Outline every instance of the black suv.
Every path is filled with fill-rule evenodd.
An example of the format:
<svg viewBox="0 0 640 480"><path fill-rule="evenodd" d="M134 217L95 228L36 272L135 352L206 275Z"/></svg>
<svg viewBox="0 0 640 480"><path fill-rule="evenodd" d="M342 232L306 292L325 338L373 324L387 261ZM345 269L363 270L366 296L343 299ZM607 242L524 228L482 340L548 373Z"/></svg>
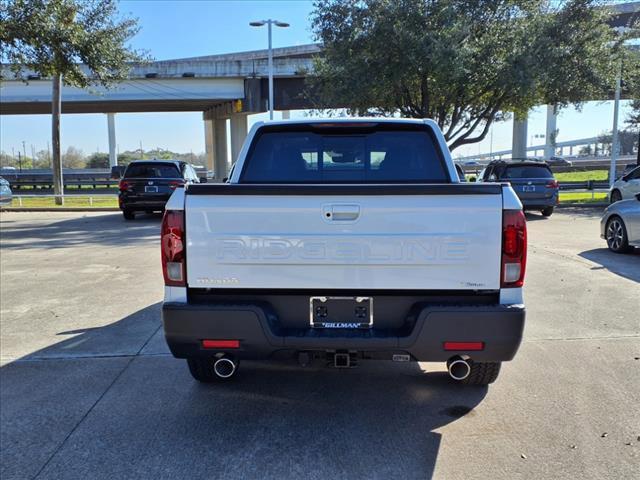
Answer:
<svg viewBox="0 0 640 480"><path fill-rule="evenodd" d="M200 180L192 166L185 162L165 160L140 160L129 163L119 184L119 205L125 219L134 220L136 211L143 211L149 213L156 211L163 211L166 203L175 189L190 183L199 183Z"/></svg>
<svg viewBox="0 0 640 480"><path fill-rule="evenodd" d="M488 166L479 174L477 182L509 182L522 203L525 210L540 210L543 216L551 216L559 200L559 186L550 168L545 162L527 159L515 159L507 161L503 160L489 162Z"/></svg>

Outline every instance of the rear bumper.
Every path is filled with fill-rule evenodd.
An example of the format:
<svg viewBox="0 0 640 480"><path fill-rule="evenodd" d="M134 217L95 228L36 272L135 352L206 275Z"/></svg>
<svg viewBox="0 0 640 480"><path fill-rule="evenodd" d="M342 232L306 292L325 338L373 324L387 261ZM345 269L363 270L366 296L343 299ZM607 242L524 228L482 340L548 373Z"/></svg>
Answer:
<svg viewBox="0 0 640 480"><path fill-rule="evenodd" d="M520 199L523 205L523 209L527 210L528 209L538 209L551 207L555 207L558 202L558 196L554 195L553 197L536 199L524 200Z"/></svg>
<svg viewBox="0 0 640 480"><path fill-rule="evenodd" d="M135 197L119 195L119 205L121 210L127 209L134 210L138 209L142 210L151 208L156 209L164 209L166 204L170 197L170 194L165 195L156 195L147 197L143 196L135 196Z"/></svg>
<svg viewBox="0 0 640 480"><path fill-rule="evenodd" d="M208 356L221 352L232 353L239 358L266 359L279 352L318 351L353 351L362 353L373 358L390 358L394 354L409 354L415 361L445 361L455 354L467 354L476 361L507 361L513 359L521 342L525 318L524 305L428 306L419 311L415 318L403 330L366 330L298 329L279 329L268 310L259 304L192 304L165 302L162 311L164 331L169 348L176 358ZM227 339L240 340L240 348L231 350L211 350L201 348L202 339ZM480 351L445 351L443 345L445 341L466 342L484 342L484 349Z"/></svg>

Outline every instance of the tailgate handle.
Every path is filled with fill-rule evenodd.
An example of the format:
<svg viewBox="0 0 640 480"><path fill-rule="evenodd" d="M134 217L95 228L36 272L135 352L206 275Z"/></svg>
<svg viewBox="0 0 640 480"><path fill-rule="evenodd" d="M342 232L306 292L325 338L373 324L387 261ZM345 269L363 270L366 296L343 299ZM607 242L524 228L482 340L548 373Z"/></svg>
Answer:
<svg viewBox="0 0 640 480"><path fill-rule="evenodd" d="M341 204L339 205L331 205L329 210L331 214L330 216L330 220L335 221L351 221L355 220L359 217L360 211L360 206L353 204Z"/></svg>

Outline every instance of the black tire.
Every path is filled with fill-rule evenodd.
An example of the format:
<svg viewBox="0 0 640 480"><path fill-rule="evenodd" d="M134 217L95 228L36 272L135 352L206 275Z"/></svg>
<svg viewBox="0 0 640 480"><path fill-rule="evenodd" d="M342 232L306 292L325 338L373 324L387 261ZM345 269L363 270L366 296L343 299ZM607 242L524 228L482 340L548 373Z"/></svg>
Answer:
<svg viewBox="0 0 640 480"><path fill-rule="evenodd" d="M554 208L555 207L549 207L542 209L541 212L544 217L549 217L553 214Z"/></svg>
<svg viewBox="0 0 640 480"><path fill-rule="evenodd" d="M621 217L617 216L612 216L607 222L605 229L605 236L608 248L615 253L625 253L630 251L632 247L629 246L627 233L625 224Z"/></svg>
<svg viewBox="0 0 640 480"><path fill-rule="evenodd" d="M126 209L124 210L123 211L123 216L125 220L134 220L135 218L135 214L133 211Z"/></svg>
<svg viewBox="0 0 640 480"><path fill-rule="evenodd" d="M494 382L498 377L501 366L501 362L489 362L485 363L475 362L471 362L471 370L469 376L460 382L460 383L468 385L488 385Z"/></svg>
<svg viewBox="0 0 640 480"><path fill-rule="evenodd" d="M622 200L622 196L620 191L618 190L613 190L610 197L610 203L612 204L614 203Z"/></svg>

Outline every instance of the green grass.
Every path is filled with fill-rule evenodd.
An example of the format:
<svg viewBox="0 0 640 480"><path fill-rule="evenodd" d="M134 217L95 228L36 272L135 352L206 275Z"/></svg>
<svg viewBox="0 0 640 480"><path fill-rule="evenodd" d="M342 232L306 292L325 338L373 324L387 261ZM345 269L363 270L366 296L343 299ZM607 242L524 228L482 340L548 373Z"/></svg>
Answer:
<svg viewBox="0 0 640 480"><path fill-rule="evenodd" d="M560 203L583 203L602 202L606 202L608 198L608 194L605 192L594 192L593 194L590 192L560 192Z"/></svg>
<svg viewBox="0 0 640 480"><path fill-rule="evenodd" d="M78 195L67 195L64 199L64 205L56 205L53 197L30 197L22 199L22 205L20 205L20 201L16 198L14 198L11 205L12 207L35 208L42 208L75 207L118 207L118 201L116 196L92 196L92 204L91 204L88 196Z"/></svg>
<svg viewBox="0 0 640 480"><path fill-rule="evenodd" d="M608 171L605 169L600 169L598 170L591 170L585 171L571 172L555 173L554 175L556 179L560 182L584 182L589 180L593 180L598 181L608 180Z"/></svg>

